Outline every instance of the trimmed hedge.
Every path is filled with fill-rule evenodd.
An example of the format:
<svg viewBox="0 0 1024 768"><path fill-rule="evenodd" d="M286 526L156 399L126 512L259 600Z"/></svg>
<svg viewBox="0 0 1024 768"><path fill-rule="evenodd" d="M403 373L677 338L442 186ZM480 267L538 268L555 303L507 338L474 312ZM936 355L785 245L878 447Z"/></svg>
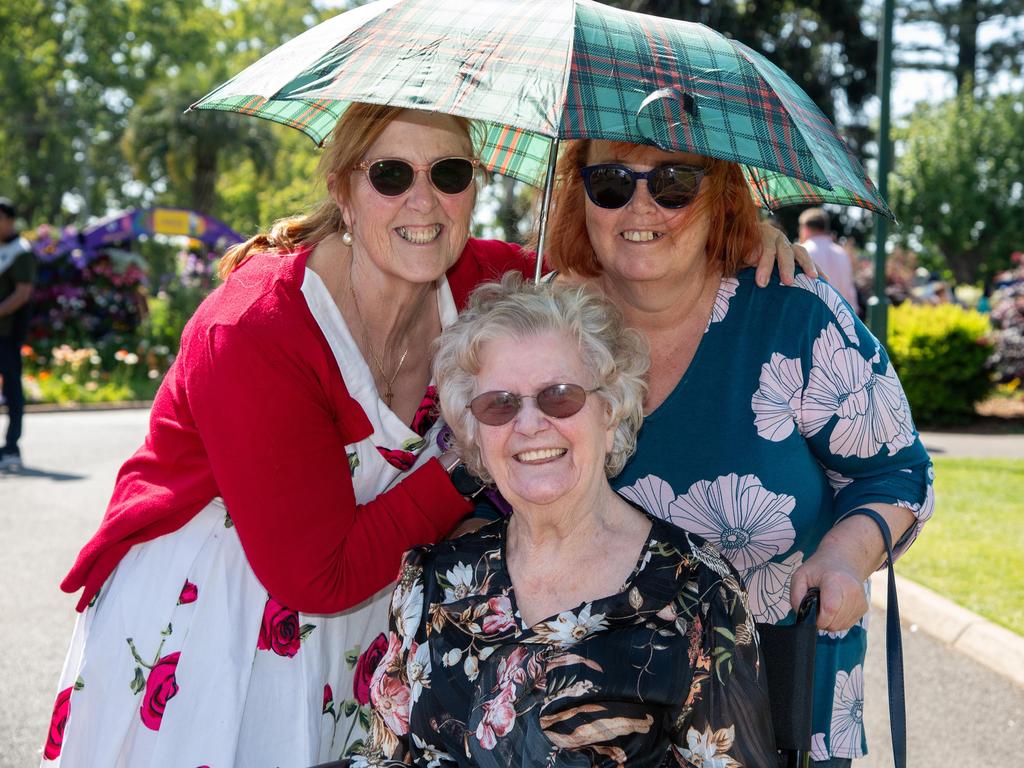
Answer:
<svg viewBox="0 0 1024 768"><path fill-rule="evenodd" d="M889 310L889 336L887 350L904 388L916 421L920 424L952 424L967 421L974 415L974 404L987 396L994 386L985 364L992 350L990 323L986 315L951 304L933 305L916 305L905 303Z"/></svg>

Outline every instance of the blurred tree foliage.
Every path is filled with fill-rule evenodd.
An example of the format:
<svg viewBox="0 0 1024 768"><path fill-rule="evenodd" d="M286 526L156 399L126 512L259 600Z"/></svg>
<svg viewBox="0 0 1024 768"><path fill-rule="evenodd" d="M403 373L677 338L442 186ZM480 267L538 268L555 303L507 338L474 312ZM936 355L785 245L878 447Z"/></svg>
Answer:
<svg viewBox="0 0 1024 768"><path fill-rule="evenodd" d="M898 154L891 183L893 210L903 223L901 235L904 241L942 259L958 283L989 282L995 273L1010 266L1010 255L1024 244L1024 100L1020 91L989 98L975 98L969 83L958 96L941 105L919 105L905 126L895 132Z"/></svg>
<svg viewBox="0 0 1024 768"><path fill-rule="evenodd" d="M904 69L948 72L954 77L958 94L971 83L984 87L1002 73L1019 76L1024 66L1024 24L1019 23L1024 15L1024 0L905 0L897 6L897 20L900 24L938 32L937 42L924 41L916 34L915 41L901 44L896 65ZM978 32L983 26L1001 31L982 40Z"/></svg>
<svg viewBox="0 0 1024 768"><path fill-rule="evenodd" d="M292 0L247 0L243 3L224 3L211 0L5 0L0 6L0 191L16 200L28 224L82 222L86 217L141 203L162 203L190 206L226 220L244 231L251 229L279 191L270 181L290 188L295 174L309 169L301 154L314 155L313 144L280 139L284 132L245 117L209 113L181 115L185 107L252 61L330 14L315 3ZM248 190L243 194L239 189L239 168L249 168Z"/></svg>

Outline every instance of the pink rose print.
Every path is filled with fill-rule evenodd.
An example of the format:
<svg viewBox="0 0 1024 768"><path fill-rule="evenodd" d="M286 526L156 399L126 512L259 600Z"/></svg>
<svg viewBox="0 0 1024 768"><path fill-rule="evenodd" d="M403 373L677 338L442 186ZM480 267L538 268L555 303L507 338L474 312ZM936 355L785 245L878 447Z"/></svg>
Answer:
<svg viewBox="0 0 1024 768"><path fill-rule="evenodd" d="M408 724L411 697L409 688L394 677L384 674L374 690L373 703L374 708L383 719L390 730L398 736L406 735L409 728Z"/></svg>
<svg viewBox="0 0 1024 768"><path fill-rule="evenodd" d="M516 713L513 705L514 687L510 686L502 689L495 698L483 703L484 715L475 732L476 738L485 749L489 750L493 749L497 742L497 738L507 735L515 725Z"/></svg>
<svg viewBox="0 0 1024 768"><path fill-rule="evenodd" d="M198 594L198 589L197 585L187 580L186 580L178 599L178 604L180 605L193 603L197 600Z"/></svg>
<svg viewBox="0 0 1024 768"><path fill-rule="evenodd" d="M414 432L422 437L436 422L439 416L439 399L437 390L435 386L430 385L427 389L424 397L417 409L412 422L411 428Z"/></svg>
<svg viewBox="0 0 1024 768"><path fill-rule="evenodd" d="M529 654L525 647L519 645L510 654L499 663L497 685L501 688L506 688L516 684L524 685L527 679L525 664Z"/></svg>
<svg viewBox="0 0 1024 768"><path fill-rule="evenodd" d="M60 691L56 698L46 742L44 749L44 759L53 760L60 756L63 740L63 736L70 710L70 699L73 686Z"/></svg>
<svg viewBox="0 0 1024 768"><path fill-rule="evenodd" d="M388 463L402 471L405 471L411 468L415 462L416 456L411 452L398 449L390 449L377 447L377 450Z"/></svg>
<svg viewBox="0 0 1024 768"><path fill-rule="evenodd" d="M323 692L323 697L322 712L325 714L333 708L333 692L331 687L329 684L325 684Z"/></svg>
<svg viewBox="0 0 1024 768"><path fill-rule="evenodd" d="M181 652L175 652L160 659L150 672L146 684L144 697L140 710L141 719L144 725L151 730L159 731L167 703L180 691L176 681L175 672Z"/></svg>
<svg viewBox="0 0 1024 768"><path fill-rule="evenodd" d="M370 704L370 686L376 670L388 649L389 645L387 637L381 632L370 645L359 657L355 669L353 681L353 696L360 705Z"/></svg>
<svg viewBox="0 0 1024 768"><path fill-rule="evenodd" d="M271 650L278 655L291 658L295 656L300 649L301 633L298 617L298 613L283 606L268 595L257 645L259 650Z"/></svg>
<svg viewBox="0 0 1024 768"><path fill-rule="evenodd" d="M489 613L483 617L482 629L485 634L494 634L515 627L515 622L513 618L511 602L508 597L498 596L488 600L487 604Z"/></svg>

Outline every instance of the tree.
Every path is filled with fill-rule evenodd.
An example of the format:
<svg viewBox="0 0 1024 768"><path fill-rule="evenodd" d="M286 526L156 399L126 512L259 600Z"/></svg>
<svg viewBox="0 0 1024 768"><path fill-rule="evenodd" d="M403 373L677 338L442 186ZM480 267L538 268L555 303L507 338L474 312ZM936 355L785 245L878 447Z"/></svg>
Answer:
<svg viewBox="0 0 1024 768"><path fill-rule="evenodd" d="M0 77L5 85L0 91L0 149L3 153L0 181L6 194L17 198L29 223L45 220L60 224L69 216L62 206L67 194L79 200L86 210L101 213L125 196L124 187L131 179L118 149L128 112L155 73L165 71L193 51L206 52L200 42L216 34L218 13L199 0L8 0L0 5Z"/></svg>
<svg viewBox="0 0 1024 768"><path fill-rule="evenodd" d="M267 124L262 121L218 111L185 111L201 94L197 86L203 79L190 66L175 77L151 86L132 110L124 137L123 150L138 178L151 186L165 191L160 197L167 202L185 206L203 213L219 216L217 192L218 176L226 157L252 159L255 172L253 181L257 182L267 175L275 149L275 142Z"/></svg>
<svg viewBox="0 0 1024 768"><path fill-rule="evenodd" d="M899 4L897 20L902 24L937 31L942 39L940 43L917 42L900 44L897 64L898 68L949 72L954 77L959 94L969 82L984 86L1002 71L1019 77L1024 60L1024 0L908 0ZM983 26L1002 29L1002 34L983 44L979 40L979 31Z"/></svg>
<svg viewBox="0 0 1024 768"><path fill-rule="evenodd" d="M1021 92L985 99L974 99L968 86L955 98L941 105L919 105L906 126L896 132L898 155L892 180L894 212L904 223L903 239L940 254L958 283L988 282L997 271L1010 265L1010 253L1024 248L1024 105Z"/></svg>

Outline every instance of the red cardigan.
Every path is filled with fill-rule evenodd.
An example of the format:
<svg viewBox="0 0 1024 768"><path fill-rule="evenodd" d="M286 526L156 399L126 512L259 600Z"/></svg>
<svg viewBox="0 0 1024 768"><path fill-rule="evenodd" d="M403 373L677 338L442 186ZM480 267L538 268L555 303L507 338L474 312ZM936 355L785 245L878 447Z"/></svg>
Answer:
<svg viewBox="0 0 1024 768"><path fill-rule="evenodd" d="M106 515L60 586L66 593L85 588L77 608L83 611L131 546L178 530L217 495L223 498L255 575L274 598L293 609L314 613L334 613L358 604L394 579L403 552L418 544L437 541L470 510L435 458L365 505L356 504L344 446L368 437L373 430L362 408L347 392L336 360L301 291L309 247L286 255L254 254L202 303L183 331L179 355L163 381L152 406L149 432L142 447L121 467ZM474 286L512 269L529 270L531 258L518 247L495 241L471 240L447 278L460 309Z"/></svg>

